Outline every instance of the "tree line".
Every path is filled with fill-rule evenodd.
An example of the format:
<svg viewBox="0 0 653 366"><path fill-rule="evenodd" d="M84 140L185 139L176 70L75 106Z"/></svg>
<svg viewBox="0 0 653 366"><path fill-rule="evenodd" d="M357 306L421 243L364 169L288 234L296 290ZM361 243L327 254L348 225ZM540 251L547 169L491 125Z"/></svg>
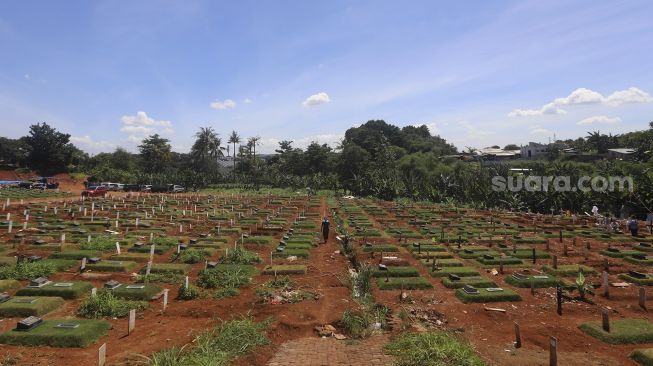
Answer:
<svg viewBox="0 0 653 366"><path fill-rule="evenodd" d="M190 188L201 188L213 185L245 185L256 188L262 185L296 189L331 190L341 194L376 197L384 200L401 199L461 204L482 208L498 208L549 213L561 210L586 211L595 203L603 210L618 214L624 206L638 214L650 213L653 202L653 121L649 125L649 129L617 135L606 135L596 131L574 140L566 140L550 145L544 159L529 161L521 160L483 166L469 153L466 160L460 160L457 149L442 138L431 134L426 125L398 127L381 120L373 120L347 130L342 141L335 147L313 141L305 148L297 148L291 140L282 140L274 154L262 156L256 152L261 137L242 138L235 130L225 140L211 127L202 127L195 135L195 141L188 153L173 152L168 139L155 134L143 139L136 154L119 147L113 152L90 156L70 143L70 135L58 131L46 123L31 125L28 135L18 139L0 138L0 158L6 163L15 164L47 174L62 172L86 173L90 180L145 184L171 183L182 184ZM544 176L569 176L573 181L581 176L632 176L635 184L634 192L495 192L492 188L492 176L513 176L512 167L531 169L528 174ZM576 149L580 154L604 154L609 148L626 147L635 149L633 161L600 160L587 163L572 160L560 151L559 146ZM511 144L505 149L517 149L517 145Z"/></svg>

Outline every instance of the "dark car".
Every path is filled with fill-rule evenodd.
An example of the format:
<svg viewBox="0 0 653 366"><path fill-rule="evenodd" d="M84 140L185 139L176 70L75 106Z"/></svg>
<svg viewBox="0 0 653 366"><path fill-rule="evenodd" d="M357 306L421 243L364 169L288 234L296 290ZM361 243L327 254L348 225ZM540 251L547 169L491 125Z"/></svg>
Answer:
<svg viewBox="0 0 653 366"><path fill-rule="evenodd" d="M141 185L135 184L126 184L123 186L123 190L126 192L137 192L141 191Z"/></svg>

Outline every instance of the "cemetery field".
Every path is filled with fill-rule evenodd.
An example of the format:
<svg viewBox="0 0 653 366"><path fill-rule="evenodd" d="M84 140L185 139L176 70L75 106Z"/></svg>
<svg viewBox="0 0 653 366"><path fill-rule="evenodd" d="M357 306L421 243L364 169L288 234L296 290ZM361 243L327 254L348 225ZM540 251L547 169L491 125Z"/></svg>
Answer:
<svg viewBox="0 0 653 366"><path fill-rule="evenodd" d="M184 347L175 364L185 364L202 349L196 345L213 329L212 338L233 324L247 325L262 338L244 352L224 352L225 362L240 365L265 365L307 351L293 348L293 341L322 338L376 350L387 365L398 359L381 349L404 332L432 332L468 344L483 365L548 365L551 337L557 338L557 357L560 365L637 365L629 354L652 347L648 311L653 276L648 262L653 251L653 236L643 228L641 237L605 233L589 218L515 215L503 212L486 212L457 207L303 195L280 191L259 194L224 191L214 191L195 194L117 194L105 199L81 200L74 196L0 201L0 292L6 294L0 306L0 363L41 365L98 364L99 349L106 344L106 365L156 364L148 361L174 347ZM319 227L324 216L330 219L330 239L323 244ZM30 330L15 330L28 315L39 317ZM515 323L519 326L521 346L516 347Z"/></svg>

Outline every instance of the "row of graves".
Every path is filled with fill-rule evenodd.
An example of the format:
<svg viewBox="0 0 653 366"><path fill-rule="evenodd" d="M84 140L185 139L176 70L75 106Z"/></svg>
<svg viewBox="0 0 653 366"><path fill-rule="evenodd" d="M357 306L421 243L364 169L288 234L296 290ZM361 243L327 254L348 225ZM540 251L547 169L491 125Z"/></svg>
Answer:
<svg viewBox="0 0 653 366"><path fill-rule="evenodd" d="M320 199L294 195L282 196L260 195L243 196L227 195L140 195L94 199L63 199L34 203L5 201L2 207L0 229L0 318L13 320L16 325L0 334L0 343L21 346L88 347L111 332L133 331L137 312L152 306L159 307L162 315L171 301L191 301L207 294L217 301L225 297L238 296L241 287L250 285L254 276L300 275L305 273L311 251L318 243ZM82 311L102 296L110 296L134 307L118 314L89 314ZM77 310L61 313L68 303L78 305ZM101 365L106 354L106 343L99 348ZM127 318L128 327L116 326L121 321L113 318ZM269 301L274 302L279 297L271 290Z"/></svg>
<svg viewBox="0 0 653 366"><path fill-rule="evenodd" d="M551 311L563 318L565 304L584 303L596 309L587 319L577 325L580 332L609 344L641 345L628 347L624 352L642 364L653 364L653 348L646 348L647 344L653 343L653 325L648 319L647 309L648 287L653 285L653 237L648 227L641 226L640 236L606 232L589 218L578 219L574 217L517 215L503 212L484 212L431 205L402 206L394 202L372 202L364 200L340 200L337 207L344 219L345 227L360 245L363 259L379 265L375 273L379 290L400 290L403 297L404 290L431 291L440 284L464 304L481 303L486 310L505 310L507 303L543 298L532 296L540 289L553 291L556 302ZM625 317L613 310L620 307L640 309ZM515 322L515 346L522 346L519 325ZM552 338L551 347L556 348L557 340Z"/></svg>

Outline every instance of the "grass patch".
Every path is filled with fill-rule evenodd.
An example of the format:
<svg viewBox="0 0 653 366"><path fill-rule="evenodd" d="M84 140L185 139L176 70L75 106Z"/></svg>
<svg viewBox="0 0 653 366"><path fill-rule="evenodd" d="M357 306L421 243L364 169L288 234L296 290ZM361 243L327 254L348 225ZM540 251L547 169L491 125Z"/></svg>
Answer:
<svg viewBox="0 0 653 366"><path fill-rule="evenodd" d="M451 258L447 259L437 259L437 266L440 267L463 267L464 263L460 260ZM421 259L420 261L424 266L428 267L432 267L435 260L431 258L432 259Z"/></svg>
<svg viewBox="0 0 653 366"><path fill-rule="evenodd" d="M246 249L239 245L236 249L230 249L225 255L220 258L220 262L226 264L238 264L249 265L261 262L261 259L257 253L250 251Z"/></svg>
<svg viewBox="0 0 653 366"><path fill-rule="evenodd" d="M462 288L456 290L455 295L459 299L464 303L479 303L502 302L506 302L521 301L520 295L513 291L505 288L501 291L490 291L486 288L478 288L479 294L469 294L465 292Z"/></svg>
<svg viewBox="0 0 653 366"><path fill-rule="evenodd" d="M130 261L140 263L144 263L148 262L150 257L148 253L141 253L128 252L119 254L111 255L107 260L114 261Z"/></svg>
<svg viewBox="0 0 653 366"><path fill-rule="evenodd" d="M21 289L16 292L16 296L47 296L60 297L66 299L76 299L89 292L93 286L92 283L86 282L69 282L73 285L69 287L64 287L54 286L58 283L51 283L39 288L28 287Z"/></svg>
<svg viewBox="0 0 653 366"><path fill-rule="evenodd" d="M121 261L105 260L99 261L101 262L91 264L87 264L86 269L90 271L105 272L126 272L135 269L138 265L138 263L133 261Z"/></svg>
<svg viewBox="0 0 653 366"><path fill-rule="evenodd" d="M645 278L640 278L632 276L628 273L623 273L618 275L619 278L631 283L644 286L653 286L653 276L647 274Z"/></svg>
<svg viewBox="0 0 653 366"><path fill-rule="evenodd" d="M633 360L644 366L653 366L653 348L647 348L645 349L636 349L628 356Z"/></svg>
<svg viewBox="0 0 653 366"><path fill-rule="evenodd" d="M253 274L253 271L247 268L235 265L229 268L214 269L208 269L201 271L198 277L198 286L205 288L237 288L249 283Z"/></svg>
<svg viewBox="0 0 653 366"><path fill-rule="evenodd" d="M464 287L466 285L470 285L479 288L497 287L496 283L492 281L482 277L461 277L460 280L451 280L448 276L442 279L443 285L448 288L455 289Z"/></svg>
<svg viewBox="0 0 653 366"><path fill-rule="evenodd" d="M129 284L122 284L122 285L112 290L114 296L118 298L132 300L137 300L148 301L153 299L162 292L162 288L159 286L151 284L137 284L134 286L145 286L142 288L128 288Z"/></svg>
<svg viewBox="0 0 653 366"><path fill-rule="evenodd" d="M387 270L383 270L376 268L373 273L374 277L419 277L419 273L415 267L407 266L388 266Z"/></svg>
<svg viewBox="0 0 653 366"><path fill-rule="evenodd" d="M100 289L95 296L91 296L82 301L77 311L77 315L87 318L93 319L97 319L105 317L118 318L127 316L130 310L133 309L140 311L148 307L148 303L144 301L133 301L120 299L115 296L115 290L104 289Z"/></svg>
<svg viewBox="0 0 653 366"><path fill-rule="evenodd" d="M4 292L22 287L19 281L15 280L0 280L0 292Z"/></svg>
<svg viewBox="0 0 653 366"><path fill-rule="evenodd" d="M542 266L543 271L549 274L559 277L566 277L577 276L578 272L582 270L583 274L588 275L594 275L598 273L594 268L582 265L574 264L567 265L558 265L558 269L555 269L551 266Z"/></svg>
<svg viewBox="0 0 653 366"><path fill-rule="evenodd" d="M653 324L644 319L623 319L610 321L610 332L605 332L602 328L601 322L587 322L580 325L578 328L588 335L610 344L632 344L649 343L653 342Z"/></svg>
<svg viewBox="0 0 653 366"><path fill-rule="evenodd" d="M54 264L40 261L29 263L23 261L13 266L0 266L0 279L28 280L40 277L48 277L56 271L56 267Z"/></svg>
<svg viewBox="0 0 653 366"><path fill-rule="evenodd" d="M295 256L301 258L308 258L310 254L310 251L306 249L294 249L286 248L284 251L280 252L275 252L273 253L273 257L284 257Z"/></svg>
<svg viewBox="0 0 653 366"><path fill-rule="evenodd" d="M397 277L393 278L389 278L387 283L385 278L377 278L377 284L380 290L389 290L400 289L402 288L406 290L423 289L429 289L433 287L431 283L426 279L422 277Z"/></svg>
<svg viewBox="0 0 653 366"><path fill-rule="evenodd" d="M447 365L466 366L481 366L486 365L476 353L472 346L453 335L449 333L441 331L436 332L416 333L403 333L399 335L384 347L385 353L395 356L395 366L443 366Z"/></svg>
<svg viewBox="0 0 653 366"><path fill-rule="evenodd" d="M54 310L64 304L64 299L60 297L28 297L16 296L5 302L0 304L0 316L8 318L15 317L41 316Z"/></svg>
<svg viewBox="0 0 653 366"><path fill-rule="evenodd" d="M182 275L189 273L192 267L188 264L166 263L152 263L150 274L163 274L170 273ZM141 273L145 273L145 268L141 269Z"/></svg>
<svg viewBox="0 0 653 366"><path fill-rule="evenodd" d="M40 346L63 347L75 347L84 348L94 343L101 337L107 334L111 326L108 322L95 320L67 319L61 320L46 320L39 326L27 332L23 331L12 330L0 335L0 343L23 346ZM71 329L57 328L56 326L63 323L80 325L76 328Z"/></svg>
<svg viewBox="0 0 653 366"><path fill-rule="evenodd" d="M171 272L165 271L158 273L150 273L149 275L139 274L136 279L136 282L141 283L148 283L152 282L159 283L165 283L170 284L177 283L181 282L183 275Z"/></svg>
<svg viewBox="0 0 653 366"><path fill-rule="evenodd" d="M445 267L443 268L439 268L438 270L430 272L432 277L445 277L449 275L449 274L453 274L462 277L469 277L480 276L480 273L475 268L471 267Z"/></svg>
<svg viewBox="0 0 653 366"><path fill-rule="evenodd" d="M253 352L257 347L269 344L269 340L264 333L270 323L267 321L256 323L251 317L222 322L219 326L200 335L193 340L191 347L175 347L154 353L148 357L142 357L146 360L143 364L151 366L182 366L191 365L224 366L230 365L233 359Z"/></svg>
<svg viewBox="0 0 653 366"><path fill-rule="evenodd" d="M69 250L67 251L57 252L52 254L47 258L52 259L61 259L80 260L83 258L101 257L103 252L94 250Z"/></svg>
<svg viewBox="0 0 653 366"><path fill-rule="evenodd" d="M530 288L533 282L535 288L544 288L555 287L562 283L558 279L552 276L525 276L525 278L517 277L512 275L505 278L505 282L516 287L523 288Z"/></svg>
<svg viewBox="0 0 653 366"><path fill-rule="evenodd" d="M304 274L308 271L306 265L273 265L271 266L267 266L263 269L262 273L265 275L274 275L275 273L278 275Z"/></svg>
<svg viewBox="0 0 653 366"><path fill-rule="evenodd" d="M380 245L367 245L363 246L363 252L377 252L375 253L384 252L396 252L399 250L396 246L388 244L383 245L379 244Z"/></svg>

